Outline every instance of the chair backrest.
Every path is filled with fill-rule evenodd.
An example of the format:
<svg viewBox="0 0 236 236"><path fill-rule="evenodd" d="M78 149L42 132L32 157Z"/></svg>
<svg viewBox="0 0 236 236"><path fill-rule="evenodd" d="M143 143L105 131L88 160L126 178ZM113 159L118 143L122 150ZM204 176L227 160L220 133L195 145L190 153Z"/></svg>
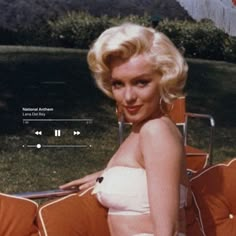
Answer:
<svg viewBox="0 0 236 236"><path fill-rule="evenodd" d="M171 118L177 125L181 125L185 124L185 120L186 106L186 101L185 97L181 97L177 99L172 103L174 104L167 105L167 110L169 110L169 113L168 113Z"/></svg>
<svg viewBox="0 0 236 236"><path fill-rule="evenodd" d="M172 120L179 128L182 133L184 141L185 148L187 159L187 165L192 172L196 172L207 166L209 161L210 166L212 163L212 143L214 123L215 123L213 117L207 114L190 113L186 111L186 97L181 97L177 99L171 104L163 104L162 108L166 110L168 115ZM210 122L210 130L208 150L207 152L197 148L188 145L188 118L195 118L208 119ZM120 145L123 141L124 133L124 125L130 123L127 123L121 119L118 123L119 127L119 137Z"/></svg>
<svg viewBox="0 0 236 236"><path fill-rule="evenodd" d="M169 112L168 114L172 120L180 129L183 135L184 140L184 144L187 145L187 126L186 121L187 123L186 116L186 99L185 97L181 97L177 99L171 104L168 104L167 107L167 111L169 108Z"/></svg>

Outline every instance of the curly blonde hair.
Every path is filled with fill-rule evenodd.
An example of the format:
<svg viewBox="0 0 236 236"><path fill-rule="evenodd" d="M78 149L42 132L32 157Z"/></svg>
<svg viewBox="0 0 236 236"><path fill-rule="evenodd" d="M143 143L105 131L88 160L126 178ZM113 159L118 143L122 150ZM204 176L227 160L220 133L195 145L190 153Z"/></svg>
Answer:
<svg viewBox="0 0 236 236"><path fill-rule="evenodd" d="M104 31L94 43L88 53L87 58L90 69L92 72L98 86L105 94L112 98L113 98L111 82L110 80L111 76L111 72L110 65L113 60L120 59L126 60L130 58L141 54L145 55L146 59L151 63L155 71L161 75L159 92L162 98L166 103L170 103L175 99L183 95L183 88L184 88L187 76L188 67L186 62L181 54L167 36L160 32L155 31L154 29L130 23L126 23L121 25L110 28Z"/></svg>

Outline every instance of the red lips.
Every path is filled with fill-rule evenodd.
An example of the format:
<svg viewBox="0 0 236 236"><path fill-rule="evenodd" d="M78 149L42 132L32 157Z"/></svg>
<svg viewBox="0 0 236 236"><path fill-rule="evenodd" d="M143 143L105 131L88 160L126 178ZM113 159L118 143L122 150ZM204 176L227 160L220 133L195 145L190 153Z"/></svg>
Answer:
<svg viewBox="0 0 236 236"><path fill-rule="evenodd" d="M129 113L133 114L138 112L142 106L143 105L136 105L134 106L125 106L125 108L128 112Z"/></svg>

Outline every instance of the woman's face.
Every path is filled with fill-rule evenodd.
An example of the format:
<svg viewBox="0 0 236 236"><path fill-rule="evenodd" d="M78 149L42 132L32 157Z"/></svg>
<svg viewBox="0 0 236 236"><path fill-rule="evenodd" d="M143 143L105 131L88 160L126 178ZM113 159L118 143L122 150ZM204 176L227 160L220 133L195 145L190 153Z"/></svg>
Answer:
<svg viewBox="0 0 236 236"><path fill-rule="evenodd" d="M134 124L138 124L142 122L159 116L160 114L159 102L160 98L159 91L159 84L161 76L153 70L152 66L146 60L144 55L139 55L131 58L127 61L121 60L116 60L112 62L111 67L111 77L112 91L114 98L119 106L122 110L124 114L127 121Z"/></svg>

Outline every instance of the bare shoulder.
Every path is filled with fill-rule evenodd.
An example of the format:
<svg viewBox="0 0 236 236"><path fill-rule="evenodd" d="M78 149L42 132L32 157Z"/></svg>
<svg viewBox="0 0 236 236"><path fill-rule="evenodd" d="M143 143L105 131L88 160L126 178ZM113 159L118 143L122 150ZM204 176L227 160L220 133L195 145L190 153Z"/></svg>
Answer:
<svg viewBox="0 0 236 236"><path fill-rule="evenodd" d="M174 123L167 117L164 117L163 115L163 117L155 119L150 120L148 121L144 124L143 125L140 130L140 135L143 137L147 136L151 136L158 137L168 135L174 136L174 137L182 139L182 137L178 129Z"/></svg>
<svg viewBox="0 0 236 236"><path fill-rule="evenodd" d="M159 160L163 159L168 160L173 160L174 156L178 160L182 159L184 151L183 139L181 133L173 122L167 117L162 117L162 118L150 120L143 124L140 130L140 138L139 142L141 150L145 160L147 161L148 159L152 160L151 162L153 165L153 160ZM153 158L158 157L160 158Z"/></svg>

